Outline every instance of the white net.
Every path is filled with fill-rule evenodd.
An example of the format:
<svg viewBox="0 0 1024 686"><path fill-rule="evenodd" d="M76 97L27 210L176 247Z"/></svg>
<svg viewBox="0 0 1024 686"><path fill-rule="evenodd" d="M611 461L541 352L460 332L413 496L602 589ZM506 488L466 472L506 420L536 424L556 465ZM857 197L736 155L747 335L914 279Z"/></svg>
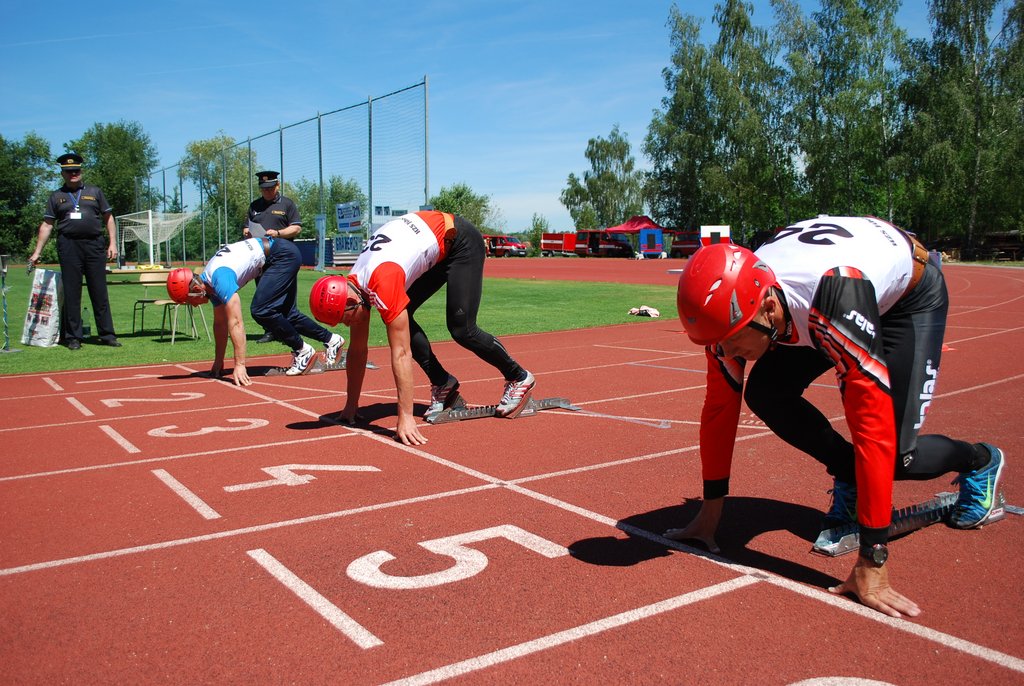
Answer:
<svg viewBox="0 0 1024 686"><path fill-rule="evenodd" d="M118 216L117 221L126 241L141 241L148 244L154 244L166 241L179 233L184 225L195 213L177 213L150 211L143 211L135 213Z"/></svg>
<svg viewBox="0 0 1024 686"><path fill-rule="evenodd" d="M154 263L154 252L153 248L175 236L182 231L187 222L194 216L196 212L180 213L149 211L143 211L119 216L116 218L120 233L122 255L124 251L124 243L131 241L138 241L148 244L149 248L150 263Z"/></svg>

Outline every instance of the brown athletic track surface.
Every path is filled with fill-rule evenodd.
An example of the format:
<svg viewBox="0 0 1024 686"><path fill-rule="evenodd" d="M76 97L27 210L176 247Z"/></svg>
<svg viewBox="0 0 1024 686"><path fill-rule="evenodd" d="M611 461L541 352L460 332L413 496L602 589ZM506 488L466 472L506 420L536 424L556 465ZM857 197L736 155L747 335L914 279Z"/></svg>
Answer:
<svg viewBox="0 0 1024 686"><path fill-rule="evenodd" d="M582 411L551 410L515 420L485 419L422 427L430 443L415 450L392 441L394 390L385 350L372 350L364 400L368 424L354 431L318 419L343 405L343 372L301 377L261 377L247 390L200 377L203 365L164 365L0 377L0 684L388 683L612 683L789 684L832 676L894 684L1024 683L1022 517L1013 516L977 531L956 531L937 524L892 543L893 582L925 610L916 621L889 620L825 589L845 577L853 560L814 555L809 550L831 483L817 463L787 447L745 413L740 432L718 557L657 536L693 516L701 493L696 422L703 393L703 361L670 317L598 329L509 337L503 342L539 379L535 397L568 396ZM952 302L942 374L925 430L995 443L1007 452L1006 501L1024 506L1021 381L1024 376L1024 271L951 265L946 270ZM472 403L496 402L502 384L491 369L454 344L436 346ZM951 486L941 481L897 483L895 505L916 504ZM826 375L808 393L844 429L834 382ZM595 263L605 273L644 262L550 259L574 270ZM286 360L279 355L253 361L252 373ZM421 413L429 391L422 378L415 391Z"/></svg>

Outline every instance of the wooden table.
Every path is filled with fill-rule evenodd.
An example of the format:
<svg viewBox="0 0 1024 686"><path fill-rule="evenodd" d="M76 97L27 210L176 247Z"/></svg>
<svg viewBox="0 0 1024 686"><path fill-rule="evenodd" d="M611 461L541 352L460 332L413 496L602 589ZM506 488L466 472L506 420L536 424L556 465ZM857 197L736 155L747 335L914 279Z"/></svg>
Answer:
<svg viewBox="0 0 1024 686"><path fill-rule="evenodd" d="M173 270L165 267L151 269L108 269L106 273L106 280L108 285L146 285L153 286L153 283L146 284L141 282L140 277L141 274L159 274L165 277Z"/></svg>

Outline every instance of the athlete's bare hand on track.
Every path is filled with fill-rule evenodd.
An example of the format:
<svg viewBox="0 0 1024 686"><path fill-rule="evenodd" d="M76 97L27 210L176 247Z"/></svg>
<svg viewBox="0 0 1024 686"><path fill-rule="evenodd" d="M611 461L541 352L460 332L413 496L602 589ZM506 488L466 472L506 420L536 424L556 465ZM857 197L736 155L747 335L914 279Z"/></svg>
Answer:
<svg viewBox="0 0 1024 686"><path fill-rule="evenodd" d="M869 562L859 558L846 581L838 586L829 588L830 592L837 594L852 593L866 606L892 617L898 618L902 616L917 617L921 612L918 605L895 590L889 584L887 567L875 567Z"/></svg>
<svg viewBox="0 0 1024 686"><path fill-rule="evenodd" d="M413 417L400 417L396 431L396 436L403 444L413 446L423 445L428 442L427 438L421 434Z"/></svg>
<svg viewBox="0 0 1024 686"><path fill-rule="evenodd" d="M675 541L697 540L703 543L711 553L721 552L714 538L721 516L724 498L716 498L703 501L700 510L695 518L685 527L681 529L670 529L663 533L665 537Z"/></svg>
<svg viewBox="0 0 1024 686"><path fill-rule="evenodd" d="M235 364L232 373L233 383L238 386L250 386L252 382L247 372L245 365Z"/></svg>

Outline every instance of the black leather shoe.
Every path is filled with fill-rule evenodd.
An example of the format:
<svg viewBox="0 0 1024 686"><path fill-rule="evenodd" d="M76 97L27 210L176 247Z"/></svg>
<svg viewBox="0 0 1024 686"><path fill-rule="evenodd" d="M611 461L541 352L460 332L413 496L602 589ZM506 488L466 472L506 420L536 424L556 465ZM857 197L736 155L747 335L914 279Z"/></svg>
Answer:
<svg viewBox="0 0 1024 686"><path fill-rule="evenodd" d="M267 332L255 342L260 343L266 343L273 342L275 339L272 333Z"/></svg>
<svg viewBox="0 0 1024 686"><path fill-rule="evenodd" d="M105 339L101 340L101 343L106 346L113 347L122 347L122 344L115 338L110 339Z"/></svg>
<svg viewBox="0 0 1024 686"><path fill-rule="evenodd" d="M81 347L81 341L77 339L71 339L67 344L68 350L79 350Z"/></svg>

